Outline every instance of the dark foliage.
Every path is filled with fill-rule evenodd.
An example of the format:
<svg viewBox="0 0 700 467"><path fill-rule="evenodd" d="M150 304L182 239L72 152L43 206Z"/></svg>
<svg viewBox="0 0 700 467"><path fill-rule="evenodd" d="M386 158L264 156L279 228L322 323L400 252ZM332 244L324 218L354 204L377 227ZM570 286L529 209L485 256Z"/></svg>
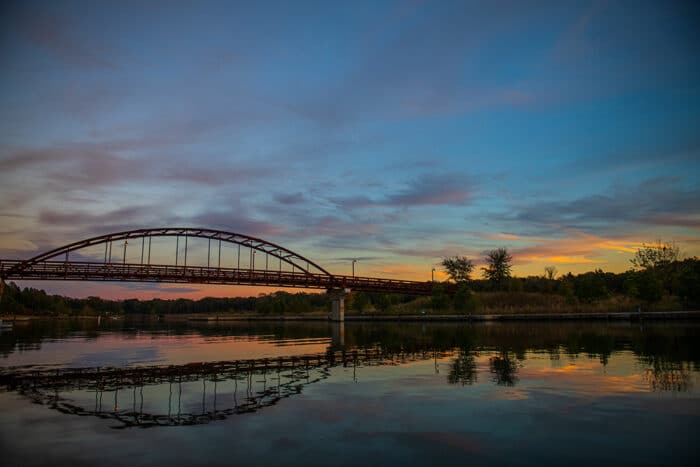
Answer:
<svg viewBox="0 0 700 467"><path fill-rule="evenodd" d="M505 290L509 284L509 280L511 276L511 272L513 257L508 252L506 248L497 248L487 252L485 257L486 267L482 269L484 273L484 277L491 282L491 283L496 290Z"/></svg>

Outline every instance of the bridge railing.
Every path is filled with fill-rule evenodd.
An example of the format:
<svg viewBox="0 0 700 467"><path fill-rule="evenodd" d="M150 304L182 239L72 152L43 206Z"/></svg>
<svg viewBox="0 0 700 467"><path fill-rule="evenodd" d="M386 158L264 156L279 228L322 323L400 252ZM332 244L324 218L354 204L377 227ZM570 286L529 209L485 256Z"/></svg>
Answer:
<svg viewBox="0 0 700 467"><path fill-rule="evenodd" d="M17 272L12 269L22 261L0 260L0 276L7 280L71 280L94 281L121 281L249 285L259 285L283 287L296 287L326 289L347 289L359 291L402 293L418 295L428 295L432 293L433 283L379 278L319 274L303 272L197 266L119 263L105 263L78 261L44 261L33 264Z"/></svg>

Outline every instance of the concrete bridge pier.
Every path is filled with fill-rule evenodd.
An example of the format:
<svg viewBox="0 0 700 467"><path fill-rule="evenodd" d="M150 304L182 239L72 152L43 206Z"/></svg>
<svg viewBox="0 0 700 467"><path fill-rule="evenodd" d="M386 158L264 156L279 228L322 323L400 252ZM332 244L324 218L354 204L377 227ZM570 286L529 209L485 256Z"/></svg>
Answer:
<svg viewBox="0 0 700 467"><path fill-rule="evenodd" d="M331 321L340 322L344 322L344 311L345 313L344 304L344 295L339 297L332 297L331 314L331 318L330 316Z"/></svg>
<svg viewBox="0 0 700 467"><path fill-rule="evenodd" d="M343 290L330 290L329 293L332 299L331 309L331 313L330 317L331 321L340 322L344 322L345 304L345 299L346 295L350 293L350 289L345 289Z"/></svg>

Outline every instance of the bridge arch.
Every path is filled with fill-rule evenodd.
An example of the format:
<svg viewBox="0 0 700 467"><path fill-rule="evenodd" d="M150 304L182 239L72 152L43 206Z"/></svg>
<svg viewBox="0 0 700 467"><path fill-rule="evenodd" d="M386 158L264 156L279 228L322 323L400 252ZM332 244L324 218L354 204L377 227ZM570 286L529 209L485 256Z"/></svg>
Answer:
<svg viewBox="0 0 700 467"><path fill-rule="evenodd" d="M164 237L178 237L201 238L235 244L256 250L276 258L307 274L322 274L332 277L330 273L321 266L307 258L281 246L262 239L238 233L204 228L174 227L166 227L162 228L155 228L139 229L107 234L86 239L62 246L35 256L14 266L9 272L18 273L38 263L92 246L112 243L118 241L141 238Z"/></svg>

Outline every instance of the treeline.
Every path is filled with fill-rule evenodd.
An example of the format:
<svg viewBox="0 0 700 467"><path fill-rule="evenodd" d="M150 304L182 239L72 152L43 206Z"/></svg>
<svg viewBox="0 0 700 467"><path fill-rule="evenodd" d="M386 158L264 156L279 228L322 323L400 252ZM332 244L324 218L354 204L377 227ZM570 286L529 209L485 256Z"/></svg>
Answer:
<svg viewBox="0 0 700 467"><path fill-rule="evenodd" d="M584 301L592 301L605 298L616 294L624 295L650 302L658 301L665 295L677 296L686 302L697 304L699 299L700 283L700 260L692 258L666 264L640 271L632 270L621 273L605 272L601 269L576 275L569 273L556 279L544 276L510 277L502 286L487 280L475 280L470 282L470 288L476 292L485 292L501 290L517 292L557 293Z"/></svg>
<svg viewBox="0 0 700 467"><path fill-rule="evenodd" d="M327 293L291 293L280 291L255 297L212 298L208 297L197 300L183 299L165 300L161 299L141 300L136 299L118 300L108 300L97 297L79 299L47 294L44 290L29 287L21 288L11 281L6 286L0 305L0 314L61 315L86 316L103 314L110 315L123 315L150 314L154 315L177 314L195 314L252 313L274 315L291 315L318 312L323 313L330 311L331 298ZM347 308L365 310L369 308L386 312L391 306L412 301L416 297L399 294L365 293L356 293L346 299Z"/></svg>
<svg viewBox="0 0 700 467"><path fill-rule="evenodd" d="M214 298L210 297L197 300L183 299L165 300L161 299L141 300L134 299L120 300L108 300L97 297L79 299L47 294L42 290L28 287L22 289L12 282L7 284L0 305L0 313L5 314L23 314L56 316L61 315L84 316L103 314L111 315L150 314L156 315L173 314L190 314L249 313L278 314L295 314L327 311L330 306L330 297L325 294L276 292L272 294L255 297Z"/></svg>
<svg viewBox="0 0 700 467"><path fill-rule="evenodd" d="M630 260L634 269L621 273L607 273L599 269L574 276L571 272L557 279L555 266L545 267L543 276L533 276L521 278L511 276L513 258L506 248L498 248L485 252L483 272L484 280L472 279L471 275L475 269L475 261L465 256L445 257L441 263L457 292L448 296L446 284L437 284L429 307L436 309L454 309L458 311L469 311L518 308L518 311L528 311L538 307L552 311L568 311L582 306L591 309L607 300L607 306L600 306L598 311L613 310L644 304L646 309L664 309L700 305L700 262L697 257L680 260L681 254L676 244L658 242L651 244L643 244ZM545 297L558 297L557 301ZM665 304L657 306L660 301Z"/></svg>
<svg viewBox="0 0 700 467"><path fill-rule="evenodd" d="M440 312L491 312L503 310L522 311L563 311L589 308L609 302L611 310L620 310L621 303L628 308L643 304L647 310L663 300L667 307L700 308L700 260L696 258L657 263L640 270L632 270L621 273L611 273L598 270L576 275L569 273L557 278L552 268L542 276L516 277L500 277L496 280L486 279L463 280L451 286L446 283L435 283L433 297L416 297L408 295L356 292L346 299L347 312L413 313L429 310ZM46 294L43 290L32 288L22 289L13 283L7 283L0 304L0 314L78 315L187 314L252 313L273 315L315 313L324 313L330 310L331 297L326 294L277 292L256 297L215 298L162 300L107 300L96 297L81 299ZM448 293L448 288L456 289L456 293Z"/></svg>
<svg viewBox="0 0 700 467"><path fill-rule="evenodd" d="M545 299L548 295L562 298L562 304L569 306L576 305L587 306L615 298L626 298L626 303L643 305L647 308L665 300L673 306L700 307L700 261L697 257L680 261L667 262L640 270L631 270L621 273L610 273L599 269L577 275L569 273L555 279L552 274L541 276L517 277L507 277L497 282L487 279L480 279L458 282L456 294L447 295L445 283L437 284L429 306L434 309L444 309L453 308L459 311L477 311L485 306L487 301L496 299L502 304L514 307L538 304L544 308L555 301Z"/></svg>

